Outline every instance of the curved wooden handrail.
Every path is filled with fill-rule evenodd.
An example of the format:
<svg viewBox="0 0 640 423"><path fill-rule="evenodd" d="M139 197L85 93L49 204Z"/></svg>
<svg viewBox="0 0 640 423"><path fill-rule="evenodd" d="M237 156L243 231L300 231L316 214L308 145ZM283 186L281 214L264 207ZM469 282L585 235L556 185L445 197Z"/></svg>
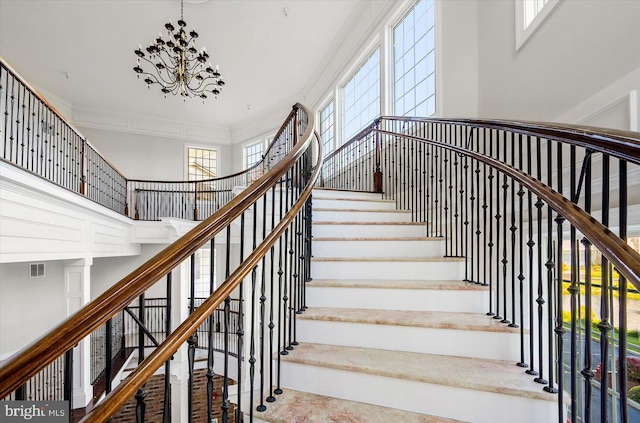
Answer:
<svg viewBox="0 0 640 423"><path fill-rule="evenodd" d="M425 122L455 124L492 129L511 131L517 133L551 139L582 147L594 151L604 153L616 158L640 165L640 133L606 128L599 128L589 126L520 121L472 119L436 118L400 117L394 116L382 116L381 120Z"/></svg>
<svg viewBox="0 0 640 423"><path fill-rule="evenodd" d="M82 423L101 422L105 420L105 416L111 416L120 409L123 404L133 396L136 392L177 350L191 335L216 309L233 291L261 260L281 236L304 205L314 186L320 172L322 160L321 151L319 151L311 178L297 201L289 211L263 241L221 285L218 289L178 326L167 339L158 346L136 369L126 380L126 382L119 385L81 421ZM318 133L313 134L321 150ZM309 145L309 139L304 144Z"/></svg>
<svg viewBox="0 0 640 423"><path fill-rule="evenodd" d="M512 166L480 153L460 147L402 133L403 137L430 144L467 156L487 164L507 175L528 189L540 198L555 211L565 218L585 236L617 269L636 289L640 290L640 254L634 250L623 240L611 232L611 230L559 193L533 177ZM397 133L379 129L375 132L391 136L397 136Z"/></svg>
<svg viewBox="0 0 640 423"><path fill-rule="evenodd" d="M351 137L351 139L346 142L336 149L327 155L327 156L324 160L326 161L330 159L346 148L353 143L362 137L366 134L376 129L376 125L380 122L381 118L382 117L378 117L370 124Z"/></svg>
<svg viewBox="0 0 640 423"><path fill-rule="evenodd" d="M314 119L312 112L302 105L299 109L308 114L309 122L301 142L295 145L285 158L251 185L251 189L244 190L235 198L172 244L126 276L80 310L43 336L0 365L0 398L4 398L43 368L77 344L84 338L103 324L194 253L210 239L229 225L279 180L303 153L310 143L313 135Z"/></svg>

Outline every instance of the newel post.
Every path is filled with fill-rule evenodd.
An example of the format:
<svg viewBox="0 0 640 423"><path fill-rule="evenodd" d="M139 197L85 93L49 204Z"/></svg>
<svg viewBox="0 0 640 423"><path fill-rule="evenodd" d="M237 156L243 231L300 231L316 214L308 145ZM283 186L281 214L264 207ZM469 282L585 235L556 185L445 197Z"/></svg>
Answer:
<svg viewBox="0 0 640 423"><path fill-rule="evenodd" d="M381 157L380 133L376 131L378 130L380 123L380 118L374 123L375 137L375 168L373 176L374 176L374 192L379 193L383 193L382 184Z"/></svg>

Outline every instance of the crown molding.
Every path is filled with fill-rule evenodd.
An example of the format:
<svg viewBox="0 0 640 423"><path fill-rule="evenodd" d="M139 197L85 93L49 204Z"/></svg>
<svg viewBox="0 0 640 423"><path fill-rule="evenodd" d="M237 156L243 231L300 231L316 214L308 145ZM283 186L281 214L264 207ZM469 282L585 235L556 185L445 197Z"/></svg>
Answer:
<svg viewBox="0 0 640 423"><path fill-rule="evenodd" d="M277 130L287 116L294 104L298 102L305 105L304 101L304 97L301 93L290 97L270 107L257 115L234 124L230 126L230 140L232 145L241 144L258 139L267 132L273 132Z"/></svg>
<svg viewBox="0 0 640 423"><path fill-rule="evenodd" d="M316 107L326 100L327 92L336 86L351 67L355 66L354 58L367 53L362 50L371 43L372 38L383 23L393 14L394 9L403 9L414 0L395 1L383 0L363 2L355 9L338 34L309 79L303 90L304 97L311 101L310 106Z"/></svg>
<svg viewBox="0 0 640 423"><path fill-rule="evenodd" d="M72 121L78 126L82 127L137 134L196 142L220 144L230 144L230 132L228 127L212 125L162 119L146 116L116 113L112 111L95 109L84 107L72 107Z"/></svg>

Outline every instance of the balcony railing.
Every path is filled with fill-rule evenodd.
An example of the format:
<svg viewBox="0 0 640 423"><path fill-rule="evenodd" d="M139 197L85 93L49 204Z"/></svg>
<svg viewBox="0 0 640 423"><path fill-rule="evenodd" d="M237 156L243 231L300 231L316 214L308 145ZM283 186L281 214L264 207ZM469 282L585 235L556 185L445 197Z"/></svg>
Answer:
<svg viewBox="0 0 640 423"><path fill-rule="evenodd" d="M300 124L282 126L276 135L275 139L260 161L250 168L230 176L194 181L157 181L128 179L112 164L63 116L0 57L0 137L2 141L1 159L93 201L118 213L137 220L157 220L168 217L200 221L210 216L234 197L234 189L241 189L248 186L276 164L291 148L300 129Z"/></svg>
<svg viewBox="0 0 640 423"><path fill-rule="evenodd" d="M135 371L116 387L110 386L111 377L106 377L105 397L82 421L106 421L134 396L137 421L144 421L147 393L145 386L159 369L164 374L162 407L147 419L170 421L171 360L181 346L185 345L189 372L189 415L194 416L197 347L206 348L206 398L208 421L213 416L214 381L221 377L221 385L215 389L222 397L222 420L243 421L243 410L248 410L248 420L252 422L254 410L261 410L280 393L280 366L274 366L270 358L277 353L285 354L297 344L294 330L297 313L305 309L304 285L310 274L311 212L310 195L319 173L319 162L313 163L312 150L320 146L318 137L313 131L313 115L301 105L295 105L264 156L259 173L255 169L245 173L254 182L178 240L110 288L63 323L0 365L0 397L20 395L33 378L61 357L70 359L74 346L96 331L95 339L113 339L114 318L125 312L125 340L129 328L136 333L129 346L137 345L138 366ZM184 263L190 267L190 290L188 316L183 322L172 322L173 271ZM196 259L200 249L208 249L210 261L208 275L198 275L198 281L208 283L210 296L205 299L195 299ZM146 300L147 291L161 280L166 281L166 300ZM231 360L234 356L237 367L235 374L238 395L235 406L230 405ZM213 359L215 350L221 350L223 357L222 372L215 376ZM66 393L72 386L73 377L70 369L64 372ZM217 283L215 274L224 275L224 282ZM244 398L244 391L251 392L249 398ZM242 404L243 399L250 404L245 408ZM149 355L148 346L156 347ZM108 353L104 363L110 363ZM96 364L96 374L101 366Z"/></svg>

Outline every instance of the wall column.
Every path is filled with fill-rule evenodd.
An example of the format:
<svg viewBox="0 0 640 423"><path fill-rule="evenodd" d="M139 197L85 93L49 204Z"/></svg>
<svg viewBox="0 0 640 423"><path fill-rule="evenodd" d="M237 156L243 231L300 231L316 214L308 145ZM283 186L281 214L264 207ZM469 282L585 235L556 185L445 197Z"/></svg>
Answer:
<svg viewBox="0 0 640 423"><path fill-rule="evenodd" d="M92 264L92 258L87 258L69 262L64 269L65 294L66 298L66 315L70 316L79 310L90 301L90 268ZM93 394L93 389L90 378L90 360L91 354L89 336L80 342L74 349L73 358L73 375L72 408L81 408L86 406L92 400Z"/></svg>

